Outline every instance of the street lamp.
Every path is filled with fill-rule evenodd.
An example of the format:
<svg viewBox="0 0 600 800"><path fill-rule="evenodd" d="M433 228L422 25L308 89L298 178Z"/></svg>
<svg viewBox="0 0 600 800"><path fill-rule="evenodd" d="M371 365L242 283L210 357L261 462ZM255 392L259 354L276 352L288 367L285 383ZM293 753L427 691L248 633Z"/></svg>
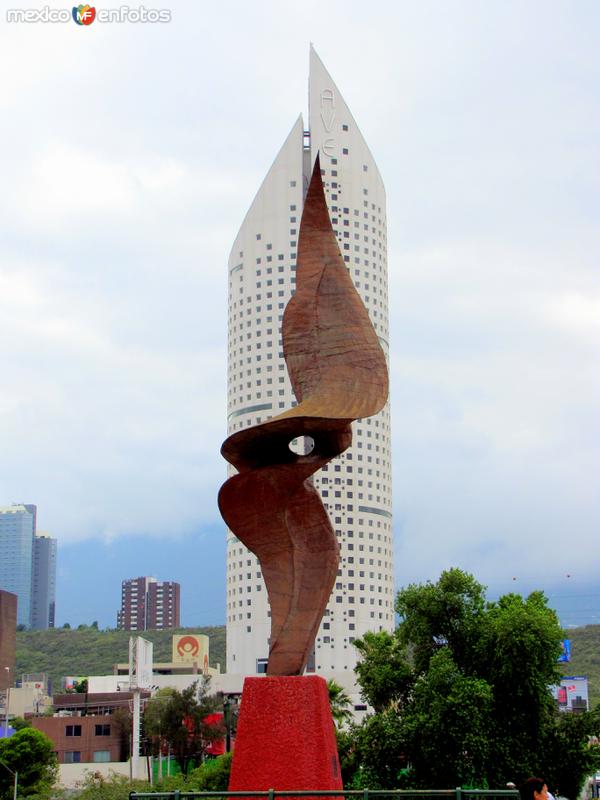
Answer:
<svg viewBox="0 0 600 800"><path fill-rule="evenodd" d="M17 800L18 775L18 771L14 771L10 768L2 761L0 761L0 765L4 766L14 777L13 794L13 800Z"/></svg>

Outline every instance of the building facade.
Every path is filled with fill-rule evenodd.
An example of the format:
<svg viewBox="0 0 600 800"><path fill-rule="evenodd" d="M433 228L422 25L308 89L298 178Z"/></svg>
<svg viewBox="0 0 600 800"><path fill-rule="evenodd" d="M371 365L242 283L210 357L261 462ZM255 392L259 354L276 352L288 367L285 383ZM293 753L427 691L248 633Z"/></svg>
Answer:
<svg viewBox="0 0 600 800"><path fill-rule="evenodd" d="M17 595L0 589L0 691L4 691L15 684L16 637L17 617L17 606L18 600Z"/></svg>
<svg viewBox="0 0 600 800"><path fill-rule="evenodd" d="M147 598L147 629L164 629L180 627L180 587L179 583L168 581L150 583Z"/></svg>
<svg viewBox="0 0 600 800"><path fill-rule="evenodd" d="M44 533L35 533L33 544L32 586L30 626L35 629L46 629L55 627L56 566L57 556L57 540Z"/></svg>
<svg viewBox="0 0 600 800"><path fill-rule="evenodd" d="M130 729L126 721L133 696L131 692L124 691L112 693L55 695L53 699L54 716L37 716L32 718L32 726L45 734L52 740L59 764L82 763L98 763L117 762L126 759ZM148 699L150 692L142 692L142 697ZM115 712L122 714L115 716Z"/></svg>
<svg viewBox="0 0 600 800"><path fill-rule="evenodd" d="M18 598L18 624L39 629L54 627L55 615L57 541L46 534L37 534L37 506L30 504L19 504L0 508L0 588L15 593Z"/></svg>
<svg viewBox="0 0 600 800"><path fill-rule="evenodd" d="M17 624L30 626L32 581L33 543L35 532L35 512L31 512L32 507L19 504L0 508L0 589L16 594L18 599Z"/></svg>
<svg viewBox="0 0 600 800"><path fill-rule="evenodd" d="M298 235L305 191L318 152L331 220L346 264L369 313L386 355L389 351L385 188L373 157L342 96L315 51L311 47L309 89L309 131L305 130L302 116L298 118L266 176L240 228L229 258L228 311L228 433L265 421L295 404L282 353L281 326L283 311L294 290ZM352 671L356 658L352 642L367 631L394 630L390 430L389 405L376 416L353 424L353 446L315 475L314 480L328 511L341 547L339 575L316 639L308 669L326 673ZM227 546L227 672L251 674L266 670L270 624L267 596L257 559L228 531Z"/></svg>
<svg viewBox="0 0 600 800"><path fill-rule="evenodd" d="M180 626L180 583L167 581L159 582L155 577L141 577L122 581L121 609L117 614L117 628L132 631L141 631L151 629L158 629L175 628Z"/></svg>

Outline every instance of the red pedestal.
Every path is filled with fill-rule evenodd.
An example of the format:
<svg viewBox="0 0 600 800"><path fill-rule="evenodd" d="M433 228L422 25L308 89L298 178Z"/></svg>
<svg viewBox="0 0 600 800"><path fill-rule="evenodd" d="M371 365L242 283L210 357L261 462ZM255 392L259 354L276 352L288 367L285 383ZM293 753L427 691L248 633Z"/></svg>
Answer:
<svg viewBox="0 0 600 800"><path fill-rule="evenodd" d="M292 676L282 677L245 678L229 787L229 791L298 790L332 790L343 789L333 722L330 709L326 682L321 676Z"/></svg>

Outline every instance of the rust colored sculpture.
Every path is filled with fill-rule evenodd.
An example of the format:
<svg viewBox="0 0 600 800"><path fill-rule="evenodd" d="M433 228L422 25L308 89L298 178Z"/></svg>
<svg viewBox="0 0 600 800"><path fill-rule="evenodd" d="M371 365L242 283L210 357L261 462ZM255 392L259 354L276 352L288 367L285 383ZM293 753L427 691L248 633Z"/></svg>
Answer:
<svg viewBox="0 0 600 800"><path fill-rule="evenodd" d="M219 507L224 520L241 542L258 556L268 593L271 610L271 635L267 675L297 675L303 672L337 574L340 550L331 522L310 476L349 447L352 441L351 422L377 413L384 406L388 395L388 377L385 358L367 313L345 266L329 217L317 157L301 220L296 276L296 292L285 309L282 328L284 356L298 405L262 424L233 433L225 442L220 452L239 472L225 483L219 492ZM290 450L290 441L305 435L314 441L314 449L304 456Z"/></svg>

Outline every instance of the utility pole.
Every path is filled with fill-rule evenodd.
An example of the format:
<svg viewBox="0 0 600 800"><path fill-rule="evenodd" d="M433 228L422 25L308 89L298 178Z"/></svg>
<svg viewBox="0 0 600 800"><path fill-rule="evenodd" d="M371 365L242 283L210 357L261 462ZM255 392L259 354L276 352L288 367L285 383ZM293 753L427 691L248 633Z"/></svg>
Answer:
<svg viewBox="0 0 600 800"><path fill-rule="evenodd" d="M229 696L226 694L224 694L223 708L224 710L224 719L226 730L226 752L229 753L231 749L231 702Z"/></svg>
<svg viewBox="0 0 600 800"><path fill-rule="evenodd" d="M133 779L139 778L140 744L141 710L140 689L138 683L136 651L136 639L130 636L129 645L129 663L130 689L133 693L132 724L131 772Z"/></svg>
<svg viewBox="0 0 600 800"><path fill-rule="evenodd" d="M161 726L159 722L159 738L158 761L158 774L157 776L159 781L161 781L163 776L162 772L162 743Z"/></svg>
<svg viewBox="0 0 600 800"><path fill-rule="evenodd" d="M145 640L140 637L130 637L129 644L129 677L130 689L133 694L133 709L131 771L133 778L141 778L140 771L141 694L141 688L149 688L152 681L153 649L152 643Z"/></svg>
<svg viewBox="0 0 600 800"><path fill-rule="evenodd" d="M4 668L7 672L7 686L5 698L5 714L4 733L4 737L8 737L8 726L9 714L10 692L10 667L6 666Z"/></svg>

